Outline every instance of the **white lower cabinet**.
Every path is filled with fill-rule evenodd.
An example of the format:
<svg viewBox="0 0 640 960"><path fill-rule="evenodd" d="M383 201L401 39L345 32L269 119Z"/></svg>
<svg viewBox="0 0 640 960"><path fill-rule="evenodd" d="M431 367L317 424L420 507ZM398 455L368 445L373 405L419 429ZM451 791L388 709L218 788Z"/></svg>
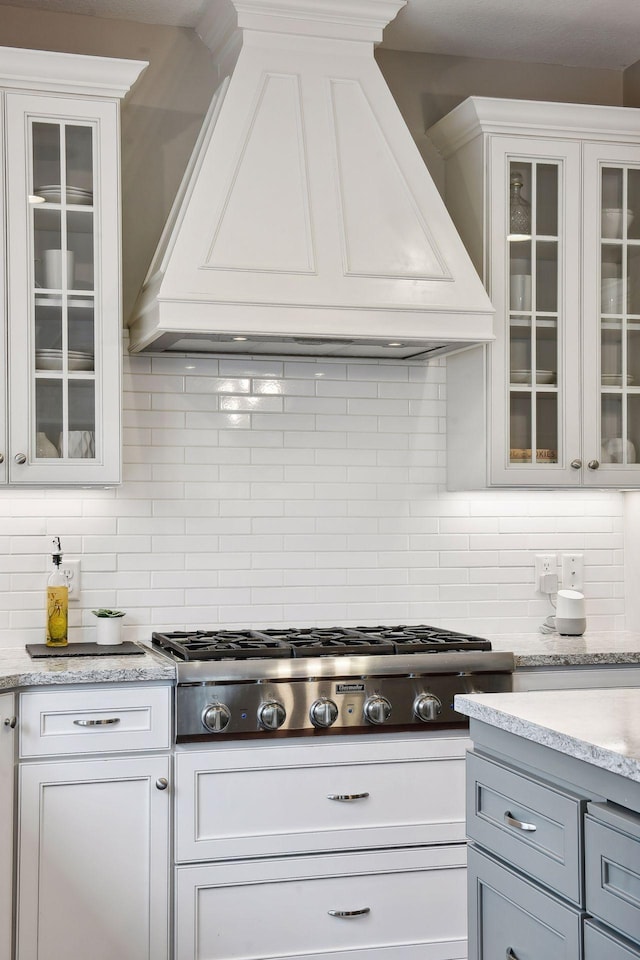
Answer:
<svg viewBox="0 0 640 960"><path fill-rule="evenodd" d="M175 960L275 960L279 958L351 960L453 960L466 959L466 850L464 830L464 756L469 743L465 732L334 737L312 742L294 739L267 743L234 743L178 748L175 763Z"/></svg>
<svg viewBox="0 0 640 960"><path fill-rule="evenodd" d="M169 826L170 820L169 759L167 755L124 758L57 760L21 764L19 783L19 841L17 927L17 960L167 960L169 937Z"/></svg>
<svg viewBox="0 0 640 960"><path fill-rule="evenodd" d="M466 874L466 851L464 845L297 857L177 867L176 885L176 960L258 960L262 958L294 957L309 960L329 955L333 960L360 960L373 955L381 960L455 960L466 957L466 922L464 913Z"/></svg>
<svg viewBox="0 0 640 960"><path fill-rule="evenodd" d="M15 742L14 729L15 725L14 704L14 696L11 692L0 695L0 960L12 960L12 927L13 833L14 782Z"/></svg>

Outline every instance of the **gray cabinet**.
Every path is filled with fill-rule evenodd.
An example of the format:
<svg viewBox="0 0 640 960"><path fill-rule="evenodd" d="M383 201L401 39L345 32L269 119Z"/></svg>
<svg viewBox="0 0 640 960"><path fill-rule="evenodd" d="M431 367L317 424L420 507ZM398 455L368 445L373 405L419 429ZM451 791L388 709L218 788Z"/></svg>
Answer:
<svg viewBox="0 0 640 960"><path fill-rule="evenodd" d="M471 722L474 752L467 755L467 829L470 840L468 860L469 921L469 960L640 960L640 783L485 724Z"/></svg>
<svg viewBox="0 0 640 960"><path fill-rule="evenodd" d="M640 949L628 942L624 942L607 929L596 922L589 919L584 922L584 960L640 960Z"/></svg>
<svg viewBox="0 0 640 960"><path fill-rule="evenodd" d="M574 960L580 957L580 948L582 915L581 911L561 901L476 848L471 846L468 853L469 925L469 957L475 960Z"/></svg>
<svg viewBox="0 0 640 960"><path fill-rule="evenodd" d="M581 829L585 798L518 772L504 765L471 753L467 763L467 831L470 838L532 877L538 882L580 906L582 899Z"/></svg>
<svg viewBox="0 0 640 960"><path fill-rule="evenodd" d="M585 842L586 904L588 912L626 937L640 944L640 816L610 803L591 803L588 808L588 814L585 820Z"/></svg>

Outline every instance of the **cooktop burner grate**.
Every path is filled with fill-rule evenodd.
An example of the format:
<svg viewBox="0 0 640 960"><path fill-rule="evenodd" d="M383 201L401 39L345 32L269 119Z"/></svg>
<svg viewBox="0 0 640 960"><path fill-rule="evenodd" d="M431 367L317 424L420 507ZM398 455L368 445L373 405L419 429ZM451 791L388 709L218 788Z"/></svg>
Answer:
<svg viewBox="0 0 640 960"><path fill-rule="evenodd" d="M491 650L491 643L487 640L463 633L444 630L427 625L410 626L398 625L399 626L356 627L355 630L364 634L373 634L393 643L398 654L412 653L435 652L443 650Z"/></svg>
<svg viewBox="0 0 640 960"><path fill-rule="evenodd" d="M153 642L178 659L189 661L319 657L392 655L465 651L491 650L491 643L487 640L462 633L444 630L427 625L409 626L397 625L348 628L270 628L258 630L206 630L159 632L153 633Z"/></svg>
<svg viewBox="0 0 640 960"><path fill-rule="evenodd" d="M172 653L180 659L198 661L228 659L289 658L292 654L290 648L279 642L251 631L196 631L190 634L177 632L153 634L153 641L163 649Z"/></svg>

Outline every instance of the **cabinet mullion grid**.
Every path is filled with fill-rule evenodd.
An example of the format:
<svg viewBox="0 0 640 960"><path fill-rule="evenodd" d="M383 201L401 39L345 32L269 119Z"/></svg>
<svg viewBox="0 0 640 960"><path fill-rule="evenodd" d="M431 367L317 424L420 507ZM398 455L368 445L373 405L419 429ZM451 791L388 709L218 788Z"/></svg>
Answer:
<svg viewBox="0 0 640 960"><path fill-rule="evenodd" d="M531 281L530 326L529 330L530 348L531 382L529 388L511 389L510 395L527 392L530 404L530 440L531 456L530 463L534 466L540 466L537 454L539 443L538 430L539 422L538 397L552 394L556 395L555 416L555 428L556 464L560 459L559 453L563 443L559 402L560 396L560 372L562 368L560 353L560 293L561 273L558 259L560 238L560 208L556 212L556 234L538 234L538 188L539 168L541 164L549 164L549 160L539 158L509 157L510 169L519 162L530 167L531 175L530 191L531 203L530 265ZM553 243L556 251L556 274L555 311L538 310L538 256L540 240ZM542 314L543 327L553 318L555 324L555 384L538 382L538 331ZM512 248L509 243L507 254L510 268ZM509 309L510 337L513 310ZM558 189L563 182L558 169Z"/></svg>
<svg viewBox="0 0 640 960"><path fill-rule="evenodd" d="M537 353L538 342L537 327L537 163L532 158L531 163L531 305L531 366L532 386L531 403L532 407L531 416L532 435L531 440L532 464L537 464L538 433L538 391L537 372L538 368Z"/></svg>
<svg viewBox="0 0 640 960"><path fill-rule="evenodd" d="M67 200L67 163L66 140L66 123L61 123L60 136L61 223L61 256L63 260L61 272L62 284L62 369L61 377L62 381L62 445L61 456L65 459L68 455L69 414L68 335L69 320L68 309L68 282L67 273L64 262L64 251L69 250L67 234L68 223Z"/></svg>

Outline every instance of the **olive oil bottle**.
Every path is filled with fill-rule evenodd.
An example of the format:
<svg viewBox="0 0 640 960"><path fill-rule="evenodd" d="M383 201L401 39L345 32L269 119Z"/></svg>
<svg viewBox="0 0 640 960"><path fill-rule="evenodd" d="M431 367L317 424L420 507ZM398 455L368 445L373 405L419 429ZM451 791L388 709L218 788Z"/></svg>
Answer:
<svg viewBox="0 0 640 960"><path fill-rule="evenodd" d="M53 541L54 550L52 557L54 568L48 579L47 586L47 602L46 645L55 647L66 646L68 642L68 587L66 579L60 570L62 559L62 554L60 542L60 538L56 537Z"/></svg>

